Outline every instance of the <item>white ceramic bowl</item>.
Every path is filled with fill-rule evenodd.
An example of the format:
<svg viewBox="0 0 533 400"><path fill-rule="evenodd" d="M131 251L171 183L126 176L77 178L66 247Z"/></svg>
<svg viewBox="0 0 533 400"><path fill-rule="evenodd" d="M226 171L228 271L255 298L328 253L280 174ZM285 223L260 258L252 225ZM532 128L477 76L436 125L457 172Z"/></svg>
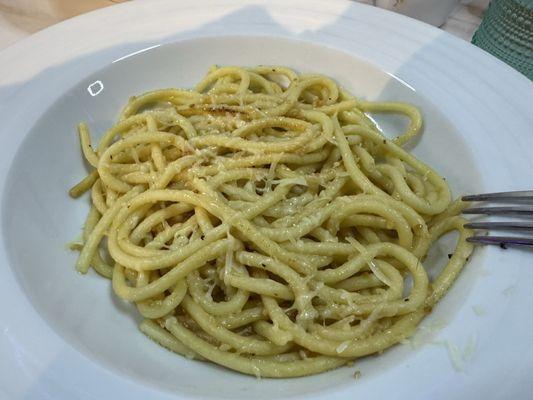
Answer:
<svg viewBox="0 0 533 400"><path fill-rule="evenodd" d="M83 277L74 271L75 254L66 250L66 243L79 236L88 208L88 199L74 200L67 195L68 188L86 174L75 130L77 122L84 120L92 127L96 137L112 124L118 112L130 96L156 88L177 87L191 87L199 81L211 64L230 65L284 64L302 72L323 72L334 78L357 96L368 99L399 100L414 103L422 109L425 117L425 131L414 152L448 178L456 193L481 190L481 175L461 135L430 100L426 99L404 84L374 67L340 51L301 42L276 38L232 37L195 39L160 47L112 64L86 78L63 94L35 124L18 150L10 170L4 197L4 231L11 265L33 305L50 326L75 348L108 367L161 388L209 397L247 398L249 394L236 390L242 382L253 383L254 379L209 364L192 361L170 353L145 338L136 328L139 318L136 310L113 295L109 282L92 273ZM267 399L275 393L290 395L325 391L333 385L352 385L353 368L342 368L327 374L303 379L268 383L272 390L258 392L254 397ZM367 358L357 366L370 377L382 370L407 361L417 354L406 347L399 346L379 357ZM463 280L446 303L448 310L439 310L434 317L449 319L465 297L473 281ZM378 118L379 123L393 138L405 125L401 118ZM441 250L436 260L428 260L427 264L443 264L449 250ZM483 258L479 256L472 262L477 269ZM454 153L454 157L438 157L441 152ZM259 56L255 50L259 45L262 50ZM200 385L205 379L213 384Z"/></svg>
<svg viewBox="0 0 533 400"><path fill-rule="evenodd" d="M327 73L357 96L373 99L408 101L420 106L425 118L425 132L412 151L447 177L455 193L522 188L531 180L533 167L526 148L533 143L523 130L532 122L510 90L528 83L502 64L440 32L400 16L349 3L334 2L329 14L323 11L327 2L295 2L291 7L279 2L249 4L235 1L226 8L203 0L178 5L171 1L133 3L68 22L0 54L7 73L0 79L0 100L11 99L0 112L4 124L0 129L3 145L0 149L1 238L0 245L0 321L4 329L0 339L0 387L8 398L137 398L282 398L345 398L351 396L394 397L416 399L476 395L498 398L490 386L492 379L502 371L496 361L529 367L533 360L515 355L533 331L533 323L525 321L520 332L510 329L533 303L526 289L533 281L523 252L505 254L499 249L480 249L444 300L425 323L445 321L446 327L432 334L420 350L399 345L377 357L365 357L354 366L307 378L259 381L209 364L191 361L164 350L143 336L136 328L138 317L133 307L114 297L109 282L91 273L84 277L74 271L75 254L66 250L65 244L79 235L88 206L88 199L71 200L66 192L85 172L74 127L79 120L87 121L97 136L110 125L129 96L158 87L192 87L212 63L241 65L284 64L304 72ZM478 349L462 374L454 370L444 347L431 345L431 341L453 341L462 349L475 335ZM469 72L468 62L447 64L449 49L482 64L506 82L506 86L487 86L487 75ZM524 399L533 387L519 371L507 380L505 389ZM433 272L445 262L451 240L442 240L426 262ZM377 121L391 135L403 126L403 120L384 116ZM37 58L44 43L49 58L36 67L25 62ZM471 307L480 306L487 310L485 318L475 316ZM107 43L104 27L117 30ZM65 40L71 42L72 54L64 55ZM354 383L352 373L361 369L363 378ZM503 113L511 119L504 124L498 119ZM522 177L512 173L515 168L524 168ZM458 68L470 78L458 76ZM170 26L178 20L180 28Z"/></svg>

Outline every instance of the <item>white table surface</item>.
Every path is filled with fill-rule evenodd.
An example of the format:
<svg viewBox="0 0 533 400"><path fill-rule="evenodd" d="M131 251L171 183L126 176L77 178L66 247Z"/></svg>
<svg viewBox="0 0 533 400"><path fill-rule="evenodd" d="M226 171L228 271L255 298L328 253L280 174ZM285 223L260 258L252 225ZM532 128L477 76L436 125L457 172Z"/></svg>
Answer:
<svg viewBox="0 0 533 400"><path fill-rule="evenodd" d="M100 8L113 5L127 0L0 0L0 50L42 29L68 18ZM441 28L454 35L469 41L480 23L482 15L487 6L489 0L464 0L460 3L467 3L458 5L447 21ZM373 4L373 0L356 0L362 3Z"/></svg>

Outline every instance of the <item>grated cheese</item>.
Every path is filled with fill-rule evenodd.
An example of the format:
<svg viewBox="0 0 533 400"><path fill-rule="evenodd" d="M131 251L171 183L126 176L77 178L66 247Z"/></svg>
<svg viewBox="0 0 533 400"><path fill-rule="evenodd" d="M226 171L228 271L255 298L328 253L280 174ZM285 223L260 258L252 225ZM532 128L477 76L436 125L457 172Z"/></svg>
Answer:
<svg viewBox="0 0 533 400"><path fill-rule="evenodd" d="M378 279L386 285L390 287L392 284L390 280L373 261L365 247L354 238L352 237L347 237L346 240L351 244L353 244L360 253L365 259L369 267L372 272L376 277Z"/></svg>
<svg viewBox="0 0 533 400"><path fill-rule="evenodd" d="M455 370L459 372L463 371L463 366L464 368L462 356L458 346L454 343L448 340L444 342L446 347L447 348L450 359Z"/></svg>
<svg viewBox="0 0 533 400"><path fill-rule="evenodd" d="M347 349L350 344L350 341L348 340L339 344L336 349L336 352L339 354L343 352Z"/></svg>
<svg viewBox="0 0 533 400"><path fill-rule="evenodd" d="M477 316L481 316L485 315L486 312L484 308L480 306L472 306L472 308L474 312Z"/></svg>

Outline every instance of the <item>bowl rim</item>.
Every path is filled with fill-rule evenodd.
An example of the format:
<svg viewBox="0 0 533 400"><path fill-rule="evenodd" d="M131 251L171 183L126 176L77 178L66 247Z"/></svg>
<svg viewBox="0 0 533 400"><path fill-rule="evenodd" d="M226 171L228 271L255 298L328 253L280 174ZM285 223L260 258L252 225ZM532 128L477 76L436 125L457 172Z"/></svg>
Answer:
<svg viewBox="0 0 533 400"><path fill-rule="evenodd" d="M31 126L65 90L103 65L140 49L139 40L146 47L177 40L212 35L241 35L248 34L301 38L301 33L306 31L304 39L320 45L338 48L372 64L412 86L424 96L438 99L446 116L453 116L463 132L475 132L464 137L468 145L475 146L483 131L490 142L488 154L475 154L480 165L486 167L486 180L505 184L500 190L512 189L532 176L533 164L523 160L533 143L527 132L533 124L533 117L527 114L527 104L533 104L532 83L510 67L471 45L435 28L409 18L364 5L345 1L299 0L287 4L280 0L270 2L233 0L222 5L211 0L187 0L178 5L170 0L125 3L77 17L49 28L10 47L0 53L0 64L5 72L0 78L0 116L5 123L0 129L3 145L0 149L0 194L4 194L7 175L15 153ZM1 368L4 377L27 374L21 382L26 388L39 377L40 368L49 365L51 358L60 354L64 361L53 372L64 376L69 386L75 382L81 386L78 390L56 381L58 375L48 374L38 384L41 391L63 399L74 393L87 397L102 395L102 386L116 395L134 392L133 398L172 398L166 394L115 375L93 363L63 342L42 320L24 296L8 265L4 241L0 239L0 295L3 300L15 298L20 301L16 310L9 303L0 305L0 320L5 327L0 339L0 352L11 360L17 351L20 359L10 368ZM236 26L202 25L206 21L246 6L251 20L240 16ZM177 11L182 14L183 27L170 27L160 22ZM524 257L517 253L506 259L518 264L509 274L515 277L522 273ZM492 158L513 153L517 155L515 160L505 160L504 169L491 167ZM533 300L518 292L511 303L519 303L522 310L533 304ZM3 380L8 395L17 398L21 385ZM142 21L147 12L154 18L133 31L130 20ZM68 369L75 367L88 374L82 384ZM514 391L523 399L532 388L523 382L522 391ZM510 321L519 321L519 310L510 308ZM367 43L351 43L354 34L360 34ZM502 259L498 249L489 249L487 253L496 259ZM186 27L201 26L198 32L183 32ZM525 322L526 333L533 331L533 322ZM532 281L524 272L521 286ZM533 361L522 358L522 365L532 367ZM519 167L523 172L521 176L511 174ZM113 26L114 36L109 38L109 25ZM479 377L486 376L492 371L481 371ZM41 337L36 339L32 332L40 331ZM505 133L507 140L501 140L501 132ZM502 122L502 114L508 115L508 119ZM66 44L69 49L68 55L64 50ZM37 349L44 344L49 348ZM10 132L23 132L16 136ZM187 22L183 16L192 17Z"/></svg>

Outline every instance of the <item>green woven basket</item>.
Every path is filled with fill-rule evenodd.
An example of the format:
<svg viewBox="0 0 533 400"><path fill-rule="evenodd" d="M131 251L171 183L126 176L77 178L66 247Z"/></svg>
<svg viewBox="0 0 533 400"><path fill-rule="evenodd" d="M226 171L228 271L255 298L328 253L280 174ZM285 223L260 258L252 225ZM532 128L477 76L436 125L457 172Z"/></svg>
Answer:
<svg viewBox="0 0 533 400"><path fill-rule="evenodd" d="M497 57L525 75L533 81L533 0L492 0L486 12L483 20L473 37L472 43Z"/></svg>

